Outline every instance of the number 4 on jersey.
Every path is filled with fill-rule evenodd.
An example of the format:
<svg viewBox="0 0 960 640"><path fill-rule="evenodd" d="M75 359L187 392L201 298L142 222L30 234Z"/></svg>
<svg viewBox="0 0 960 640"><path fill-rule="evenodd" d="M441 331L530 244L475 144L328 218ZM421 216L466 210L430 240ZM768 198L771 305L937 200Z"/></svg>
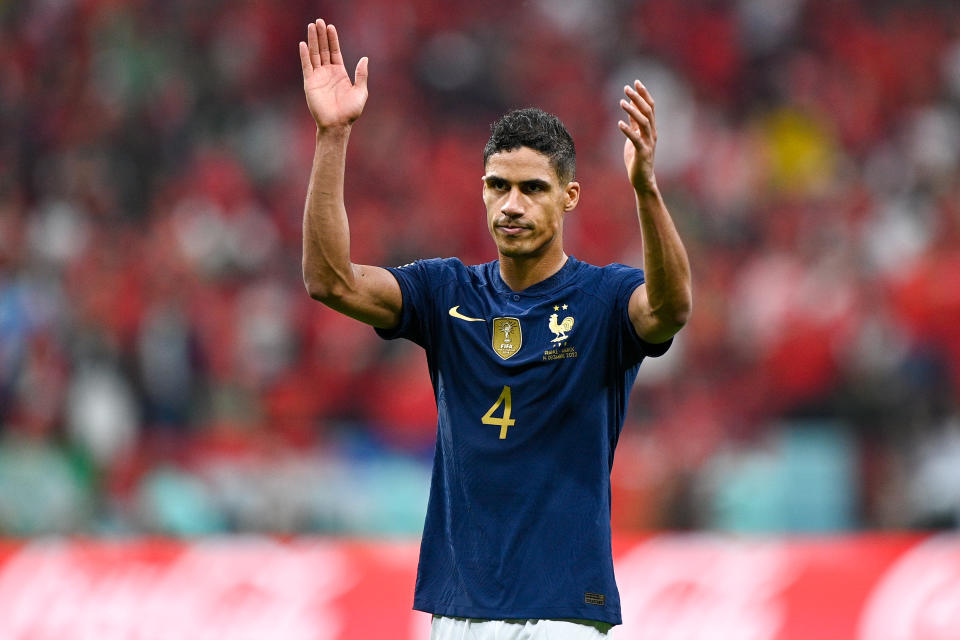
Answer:
<svg viewBox="0 0 960 640"><path fill-rule="evenodd" d="M482 424L501 426L499 438L504 440L507 435L507 429L515 424L515 420L510 418L512 407L512 403L511 390L509 386L504 386L503 390L495 403L490 408L482 418ZM492 414L499 409L503 404L503 413L501 417L496 417Z"/></svg>

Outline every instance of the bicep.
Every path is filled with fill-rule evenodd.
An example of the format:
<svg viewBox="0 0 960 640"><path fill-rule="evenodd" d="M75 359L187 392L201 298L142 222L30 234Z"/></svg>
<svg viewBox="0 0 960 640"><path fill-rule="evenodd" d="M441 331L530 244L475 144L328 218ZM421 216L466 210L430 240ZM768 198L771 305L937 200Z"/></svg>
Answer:
<svg viewBox="0 0 960 640"><path fill-rule="evenodd" d="M665 342L675 335L680 327L663 322L653 311L649 301L645 284L641 284L635 288L630 297L628 304L628 314L632 325L638 337L649 344L659 344Z"/></svg>
<svg viewBox="0 0 960 640"><path fill-rule="evenodd" d="M381 267L366 265L353 265L353 279L352 286L339 293L337 296L322 300L326 305L335 310L360 321L378 328L393 328L400 322L402 306L402 293L396 277L388 270Z"/></svg>

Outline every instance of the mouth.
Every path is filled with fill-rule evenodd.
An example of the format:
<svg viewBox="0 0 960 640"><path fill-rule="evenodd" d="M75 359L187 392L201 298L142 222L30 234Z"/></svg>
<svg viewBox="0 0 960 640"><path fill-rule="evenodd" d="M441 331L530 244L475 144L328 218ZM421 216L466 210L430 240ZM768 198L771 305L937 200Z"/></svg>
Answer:
<svg viewBox="0 0 960 640"><path fill-rule="evenodd" d="M521 233L530 229L531 228L526 226L515 224L506 223L508 224L500 224L496 225L496 229L500 232L506 235L516 235Z"/></svg>

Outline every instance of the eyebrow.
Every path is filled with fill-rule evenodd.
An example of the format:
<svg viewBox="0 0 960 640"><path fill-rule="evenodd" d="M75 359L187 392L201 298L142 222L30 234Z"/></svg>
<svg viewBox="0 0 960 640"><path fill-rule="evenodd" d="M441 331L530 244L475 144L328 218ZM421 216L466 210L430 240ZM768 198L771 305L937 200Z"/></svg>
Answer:
<svg viewBox="0 0 960 640"><path fill-rule="evenodd" d="M538 178L532 178L534 179L523 180L518 183L521 188L532 186L536 186L546 190L552 187L548 181ZM484 182L488 184L495 181L500 181L507 184L514 184L510 181L495 174L488 174L483 176Z"/></svg>

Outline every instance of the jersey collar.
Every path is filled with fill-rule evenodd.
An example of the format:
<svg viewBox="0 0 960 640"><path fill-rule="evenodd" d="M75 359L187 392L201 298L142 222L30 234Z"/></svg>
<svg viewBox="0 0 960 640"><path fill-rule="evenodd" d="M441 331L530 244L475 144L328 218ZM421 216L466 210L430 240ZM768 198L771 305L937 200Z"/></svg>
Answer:
<svg viewBox="0 0 960 640"><path fill-rule="evenodd" d="M501 293L528 296L540 296L551 292L564 284L579 267L581 263L572 255L568 255L566 262L558 271L546 279L520 291L513 291L503 280L500 274L499 259L489 263L491 271L490 278L495 290Z"/></svg>

